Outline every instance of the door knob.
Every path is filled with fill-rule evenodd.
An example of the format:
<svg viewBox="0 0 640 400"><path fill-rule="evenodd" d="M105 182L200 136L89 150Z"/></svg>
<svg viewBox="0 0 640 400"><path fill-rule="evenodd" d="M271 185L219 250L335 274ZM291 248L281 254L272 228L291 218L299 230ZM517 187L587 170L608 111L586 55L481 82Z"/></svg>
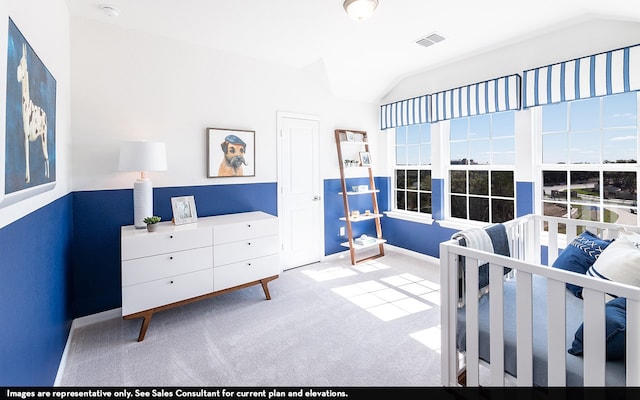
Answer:
<svg viewBox="0 0 640 400"><path fill-rule="evenodd" d="M312 200L314 201L318 201L320 200L320 196L316 195L315 195Z"/></svg>

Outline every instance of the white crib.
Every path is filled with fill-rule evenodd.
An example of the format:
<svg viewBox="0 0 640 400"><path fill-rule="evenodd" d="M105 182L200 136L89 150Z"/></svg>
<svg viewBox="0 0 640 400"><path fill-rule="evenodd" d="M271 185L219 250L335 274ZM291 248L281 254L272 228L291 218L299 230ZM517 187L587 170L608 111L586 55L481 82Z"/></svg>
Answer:
<svg viewBox="0 0 640 400"><path fill-rule="evenodd" d="M541 386L567 386L567 374L577 372L569 370L579 368L584 386L605 386L610 383L606 373L607 363L605 353L605 304L609 294L627 298L626 361L619 361L625 373L620 378L624 386L640 386L640 288L599 279L551 267L560 249L575 238L583 227L605 239L613 239L624 229L640 232L640 228L579 220L572 220L534 215L528 215L504 223L509 238L511 258L462 246L455 240L442 241L440 249L442 385L447 386L459 385L463 375L467 386L505 386L508 382L520 386L541 385L534 381L534 341L533 328L535 303L543 303L534 297L533 282L545 281L546 305L542 318L546 318L546 382ZM584 355L567 364L567 358L577 356L567 355L567 340L576 331L567 328L567 297L566 281L583 287L582 309L587 311L579 318L584 321ZM509 279L515 286L515 301L516 350L514 355L517 371L516 377L505 370L504 299L504 287ZM490 334L486 343L480 341L479 325L478 266L488 262L490 271L488 305ZM463 281L464 319L466 338L466 350L459 351L457 343L460 291L457 287ZM490 362L480 358L480 346L489 346ZM544 246L548 248L547 266L540 264ZM459 271L459 257L464 257L466 268L462 277ZM488 368L488 382L481 381L480 369ZM512 269L512 277L502 275L504 266ZM558 227L566 224L566 234L558 233Z"/></svg>

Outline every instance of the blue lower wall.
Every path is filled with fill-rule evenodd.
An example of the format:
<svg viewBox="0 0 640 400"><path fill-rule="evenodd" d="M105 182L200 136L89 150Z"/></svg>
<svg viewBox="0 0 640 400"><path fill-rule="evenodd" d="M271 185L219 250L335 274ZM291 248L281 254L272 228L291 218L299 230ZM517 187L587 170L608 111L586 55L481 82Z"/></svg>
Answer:
<svg viewBox="0 0 640 400"><path fill-rule="evenodd" d="M383 236L388 244L435 257L439 257L439 243L444 240L448 240L455 231L447 228L443 228L436 224L431 225L384 217L381 220ZM339 236L339 228L347 224L339 218L344 216L343 196L339 194L342 190L340 179L327 179L324 183L325 256L348 250L339 244L347 240L346 236ZM391 190L391 177L376 177L374 181L379 192L377 197L379 210L381 213L390 209ZM358 210L362 212L367 209L372 209L371 196L367 195L349 197L349 205L351 210ZM355 237L365 234L375 237L375 224L373 220L352 224L353 232ZM368 178L347 178L347 189L354 185L368 184ZM444 186L436 184L437 187Z"/></svg>
<svg viewBox="0 0 640 400"><path fill-rule="evenodd" d="M383 229L384 236L389 244L434 257L439 257L439 246L441 242L449 239L457 230L441 227L435 222L431 224L412 222L394 218L384 218Z"/></svg>
<svg viewBox="0 0 640 400"><path fill-rule="evenodd" d="M0 252L2 259L0 266L0 319L1 323L0 348L0 386L48 386L53 384L72 322L71 255L72 231L72 195L70 194L0 229Z"/></svg>
<svg viewBox="0 0 640 400"><path fill-rule="evenodd" d="M444 179L438 179L432 178L432 215L433 219L438 220L443 220L445 217L445 209L444 205L445 193L445 184Z"/></svg>
<svg viewBox="0 0 640 400"><path fill-rule="evenodd" d="M324 223L325 245L325 255L329 255L347 250L347 248L339 244L348 240L346 236L339 236L340 227L346 227L346 222L338 219L344 216L344 211L343 196L338 193L342 192L341 179L328 179L324 181ZM389 187L390 178L375 178L374 181L379 194L377 198L378 202L378 208L380 212L388 211ZM361 213L368 209L373 211L372 200L371 195L359 195L355 196L349 196L349 204L350 210L359 210ZM369 220L352 224L353 233L356 237L362 234L375 237L376 235L374 220ZM347 186L348 190L355 185L369 185L369 177L363 177L361 178L351 178L347 179ZM386 232L383 225L383 237L386 237Z"/></svg>
<svg viewBox="0 0 640 400"><path fill-rule="evenodd" d="M427 224L392 218L381 218L383 235L388 244L438 258L439 254L439 244L443 241L448 240L457 230L440 226L438 221L444 219L445 213L444 207L445 201L445 183L443 179L432 179L432 216L435 220L433 224ZM344 216L344 210L342 196L338 194L342 190L340 178L324 181L325 213L324 217L325 229L325 256L347 250L339 243L346 241L346 237L339 237L339 228L346 224L338 219ZM517 217L534 212L534 184L530 182L516 182L517 210ZM379 191L378 200L380 212L389 211L391 198L391 177L379 177L375 178L376 186ZM373 220L352 224L355 237L362 234L375 235L375 226ZM370 196L350 196L350 209L364 210L371 209L371 203ZM347 188L360 184L368 184L368 178L351 178L347 180Z"/></svg>
<svg viewBox="0 0 640 400"><path fill-rule="evenodd" d="M534 197L535 195L533 182L516 182L517 208L516 213L516 217L520 217L529 214L534 213Z"/></svg>

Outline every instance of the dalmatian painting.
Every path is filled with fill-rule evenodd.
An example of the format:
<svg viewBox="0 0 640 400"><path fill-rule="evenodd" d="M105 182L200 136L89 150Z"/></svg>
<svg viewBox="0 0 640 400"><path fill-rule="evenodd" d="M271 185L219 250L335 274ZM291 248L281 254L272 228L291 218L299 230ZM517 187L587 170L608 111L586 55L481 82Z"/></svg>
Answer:
<svg viewBox="0 0 640 400"><path fill-rule="evenodd" d="M5 194L9 194L55 181L55 136L56 114L56 81L39 58L11 19L9 19L7 77L5 157Z"/></svg>
<svg viewBox="0 0 640 400"><path fill-rule="evenodd" d="M255 176L254 163L254 131L248 131L212 128L208 128L208 177L228 177Z"/></svg>

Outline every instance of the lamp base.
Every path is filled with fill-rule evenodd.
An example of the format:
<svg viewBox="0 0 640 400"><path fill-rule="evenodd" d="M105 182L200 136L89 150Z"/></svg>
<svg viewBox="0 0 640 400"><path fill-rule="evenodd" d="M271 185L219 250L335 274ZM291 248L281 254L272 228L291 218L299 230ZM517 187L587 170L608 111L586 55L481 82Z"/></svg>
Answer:
<svg viewBox="0 0 640 400"><path fill-rule="evenodd" d="M139 229L146 228L146 224L144 222L144 218L153 216L153 195L152 182L148 179L141 179L135 180L133 193L134 199L134 223L136 228Z"/></svg>

